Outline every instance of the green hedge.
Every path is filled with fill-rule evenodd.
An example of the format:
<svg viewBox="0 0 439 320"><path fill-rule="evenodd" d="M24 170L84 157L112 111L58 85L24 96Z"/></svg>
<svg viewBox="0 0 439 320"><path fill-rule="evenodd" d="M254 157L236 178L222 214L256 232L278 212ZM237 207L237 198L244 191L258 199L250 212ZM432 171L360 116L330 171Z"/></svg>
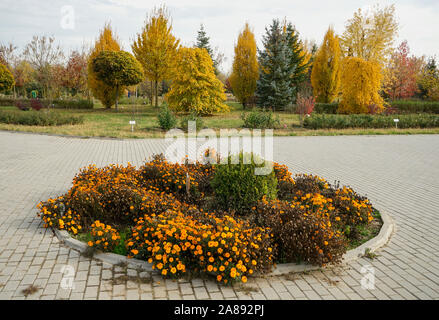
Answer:
<svg viewBox="0 0 439 320"><path fill-rule="evenodd" d="M62 109L93 109L94 105L92 100L81 99L73 100L67 100L55 99L57 100L39 99L45 107L49 105L53 108ZM14 106L16 102L21 102L24 106L30 107L30 99L24 99L4 98L0 98L0 106Z"/></svg>
<svg viewBox="0 0 439 320"><path fill-rule="evenodd" d="M91 100L83 99L79 99L77 100L53 100L52 103L54 108L77 109L93 109L94 105L93 101Z"/></svg>
<svg viewBox="0 0 439 320"><path fill-rule="evenodd" d="M391 101L390 104L393 108L396 108L398 113L408 114L415 113L424 113L439 114L439 101L426 101L404 100L398 100L396 101Z"/></svg>
<svg viewBox="0 0 439 320"><path fill-rule="evenodd" d="M397 100L395 101L390 101L389 103L390 107L395 108L395 112L399 114L413 114L422 113L439 114L439 102L435 101ZM314 113L323 114L337 114L338 103L315 103Z"/></svg>
<svg viewBox="0 0 439 320"><path fill-rule="evenodd" d="M314 108L314 112L320 114L335 114L337 113L338 103L316 103Z"/></svg>
<svg viewBox="0 0 439 320"><path fill-rule="evenodd" d="M311 116L304 119L304 127L310 129L334 129L357 128L373 129L384 128L395 128L395 124L394 120L395 118L399 119L398 128L430 128L439 127L439 115L423 114L397 115L386 116L384 115L338 115L318 114L314 114Z"/></svg>
<svg viewBox="0 0 439 320"><path fill-rule="evenodd" d="M70 125L80 124L84 121L83 117L79 116L74 116L66 114L62 114L57 112L33 111L20 111L0 110L0 123L23 125L36 126L56 126L69 124Z"/></svg>

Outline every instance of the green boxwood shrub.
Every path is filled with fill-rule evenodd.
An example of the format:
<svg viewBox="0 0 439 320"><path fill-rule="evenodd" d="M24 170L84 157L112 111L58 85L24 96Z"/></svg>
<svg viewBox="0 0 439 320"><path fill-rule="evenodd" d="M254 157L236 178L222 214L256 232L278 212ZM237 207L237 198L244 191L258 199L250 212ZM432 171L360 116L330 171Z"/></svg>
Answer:
<svg viewBox="0 0 439 320"><path fill-rule="evenodd" d="M274 114L270 111L253 110L248 113L242 113L241 117L244 122L243 128L247 128L256 129L256 128L261 129L273 129L277 127L280 123L279 118L274 116Z"/></svg>
<svg viewBox="0 0 439 320"><path fill-rule="evenodd" d="M265 196L268 200L276 198L277 192L277 180L273 170L267 175L256 175L254 170L268 164L264 162L260 163L262 159L253 154L245 154L241 152L239 155L232 155L227 158L227 163L216 165L214 176L211 183L215 196L216 203L222 210L235 210L239 214L245 214L260 200ZM249 161L245 161L247 157Z"/></svg>
<svg viewBox="0 0 439 320"><path fill-rule="evenodd" d="M84 120L83 117L70 115L66 114L61 114L57 112L31 111L24 112L19 110L15 111L4 110L0 110L0 123L23 125L34 126L46 126L73 125L83 123Z"/></svg>

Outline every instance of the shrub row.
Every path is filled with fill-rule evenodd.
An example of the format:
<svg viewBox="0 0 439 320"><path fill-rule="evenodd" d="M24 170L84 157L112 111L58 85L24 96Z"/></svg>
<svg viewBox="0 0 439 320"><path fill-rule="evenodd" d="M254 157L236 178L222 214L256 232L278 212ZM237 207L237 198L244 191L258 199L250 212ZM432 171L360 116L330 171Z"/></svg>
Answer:
<svg viewBox="0 0 439 320"><path fill-rule="evenodd" d="M420 101L400 100L390 102L390 105L394 108L396 108L398 113L410 114L411 113L426 113L439 114L439 101Z"/></svg>
<svg viewBox="0 0 439 320"><path fill-rule="evenodd" d="M337 112L338 107L338 103L316 103L314 107L314 112L320 114L336 114Z"/></svg>
<svg viewBox="0 0 439 320"><path fill-rule="evenodd" d="M21 111L9 110L0 110L0 123L23 125L36 126L55 126L71 124L70 125L80 124L84 121L83 117L70 115L66 114L61 114L57 112L29 111L25 112Z"/></svg>
<svg viewBox="0 0 439 320"><path fill-rule="evenodd" d="M399 119L397 126L402 129L409 128L434 128L439 127L439 115L423 114L395 115L390 116L380 115L342 115L320 114L314 114L310 117L305 118L304 123L304 128L315 129L334 129L357 128L373 129L386 128L395 128L395 124L394 119Z"/></svg>
<svg viewBox="0 0 439 320"><path fill-rule="evenodd" d="M427 101L405 100L398 100L389 102L390 109L391 109L400 114L409 114L424 113L439 114L439 102L435 101ZM338 104L337 102L335 103L316 103L314 109L314 113L323 114L337 114Z"/></svg>
<svg viewBox="0 0 439 320"><path fill-rule="evenodd" d="M39 99L39 100L45 107L50 106L51 108L78 109L93 109L94 105L92 100L83 99L67 100L55 99L57 100ZM12 106L18 104L20 104L29 108L30 108L32 99L24 99L4 98L0 98L0 106Z"/></svg>

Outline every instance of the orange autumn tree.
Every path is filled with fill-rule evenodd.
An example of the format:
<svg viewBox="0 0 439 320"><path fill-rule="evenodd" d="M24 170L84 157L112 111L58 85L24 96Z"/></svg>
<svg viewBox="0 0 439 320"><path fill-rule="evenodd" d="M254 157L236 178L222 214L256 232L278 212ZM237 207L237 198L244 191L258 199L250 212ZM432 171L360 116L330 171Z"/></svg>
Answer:
<svg viewBox="0 0 439 320"><path fill-rule="evenodd" d="M240 34L235 48L235 54L233 64L233 70L229 80L234 94L238 100L242 103L244 108L245 108L249 101L254 95L256 88L257 81L259 77L259 72L258 63L256 55L257 51L255 37L247 22L243 30Z"/></svg>
<svg viewBox="0 0 439 320"><path fill-rule="evenodd" d="M102 81L97 78L96 74L93 70L92 60L97 57L100 52L105 51L120 51L121 49L118 38L113 34L112 28L108 22L101 31L99 36L95 43L95 45L91 52L89 56L87 69L88 75L88 87L92 93L95 98L99 99L106 108L109 108L116 103L116 95L117 91L115 87L107 85Z"/></svg>
<svg viewBox="0 0 439 320"><path fill-rule="evenodd" d="M342 98L338 110L339 113L353 114L370 113L372 109L375 112L381 112L384 108L384 102L379 93L381 87L382 75L380 66L377 62L367 61L363 59L354 57L348 57L344 59L341 77Z"/></svg>
<svg viewBox="0 0 439 320"><path fill-rule="evenodd" d="M311 81L313 89L317 102L326 103L331 103L338 97L340 89L341 58L341 50L338 37L334 34L334 30L330 27L325 36L322 46L317 51L314 61L311 76Z"/></svg>

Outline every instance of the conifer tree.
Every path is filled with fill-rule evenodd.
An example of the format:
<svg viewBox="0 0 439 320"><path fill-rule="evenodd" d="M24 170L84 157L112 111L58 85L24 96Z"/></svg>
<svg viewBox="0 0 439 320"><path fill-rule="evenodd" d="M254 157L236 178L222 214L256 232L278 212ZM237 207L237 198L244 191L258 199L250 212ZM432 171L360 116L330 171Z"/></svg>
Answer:
<svg viewBox="0 0 439 320"><path fill-rule="evenodd" d="M286 38L288 46L291 50L290 67L293 71L291 84L293 91L294 100L296 99L298 91L300 86L307 78L308 70L310 66L311 62L310 61L311 55L305 50L304 46L299 37L299 33L298 32L291 22L284 22L284 31L286 34Z"/></svg>
<svg viewBox="0 0 439 320"><path fill-rule="evenodd" d="M215 54L210 45L210 37L208 37L203 24L201 24L200 29L197 34L197 39L195 47L202 49L206 49L213 62L214 69L215 75L218 75L219 71L218 70L218 62L216 58L215 60Z"/></svg>
<svg viewBox="0 0 439 320"><path fill-rule="evenodd" d="M198 32L196 46L198 48L202 48L206 49L211 57L212 57L212 53L213 53L209 43L210 37L208 37L205 31L204 26L202 23Z"/></svg>
<svg viewBox="0 0 439 320"><path fill-rule="evenodd" d="M258 51L258 57L260 69L259 79L257 83L257 93L258 103L262 106L272 108L276 110L282 109L293 103L294 99L293 78L295 67L291 62L293 60L292 51L288 45L286 35L279 21L276 18L269 27L266 27L266 33L263 37L263 49Z"/></svg>
<svg viewBox="0 0 439 320"><path fill-rule="evenodd" d="M338 37L334 33L333 29L330 26L325 36L322 45L318 50L314 60L311 76L311 81L317 102L326 103L331 103L338 97L340 90L341 59L341 50Z"/></svg>

